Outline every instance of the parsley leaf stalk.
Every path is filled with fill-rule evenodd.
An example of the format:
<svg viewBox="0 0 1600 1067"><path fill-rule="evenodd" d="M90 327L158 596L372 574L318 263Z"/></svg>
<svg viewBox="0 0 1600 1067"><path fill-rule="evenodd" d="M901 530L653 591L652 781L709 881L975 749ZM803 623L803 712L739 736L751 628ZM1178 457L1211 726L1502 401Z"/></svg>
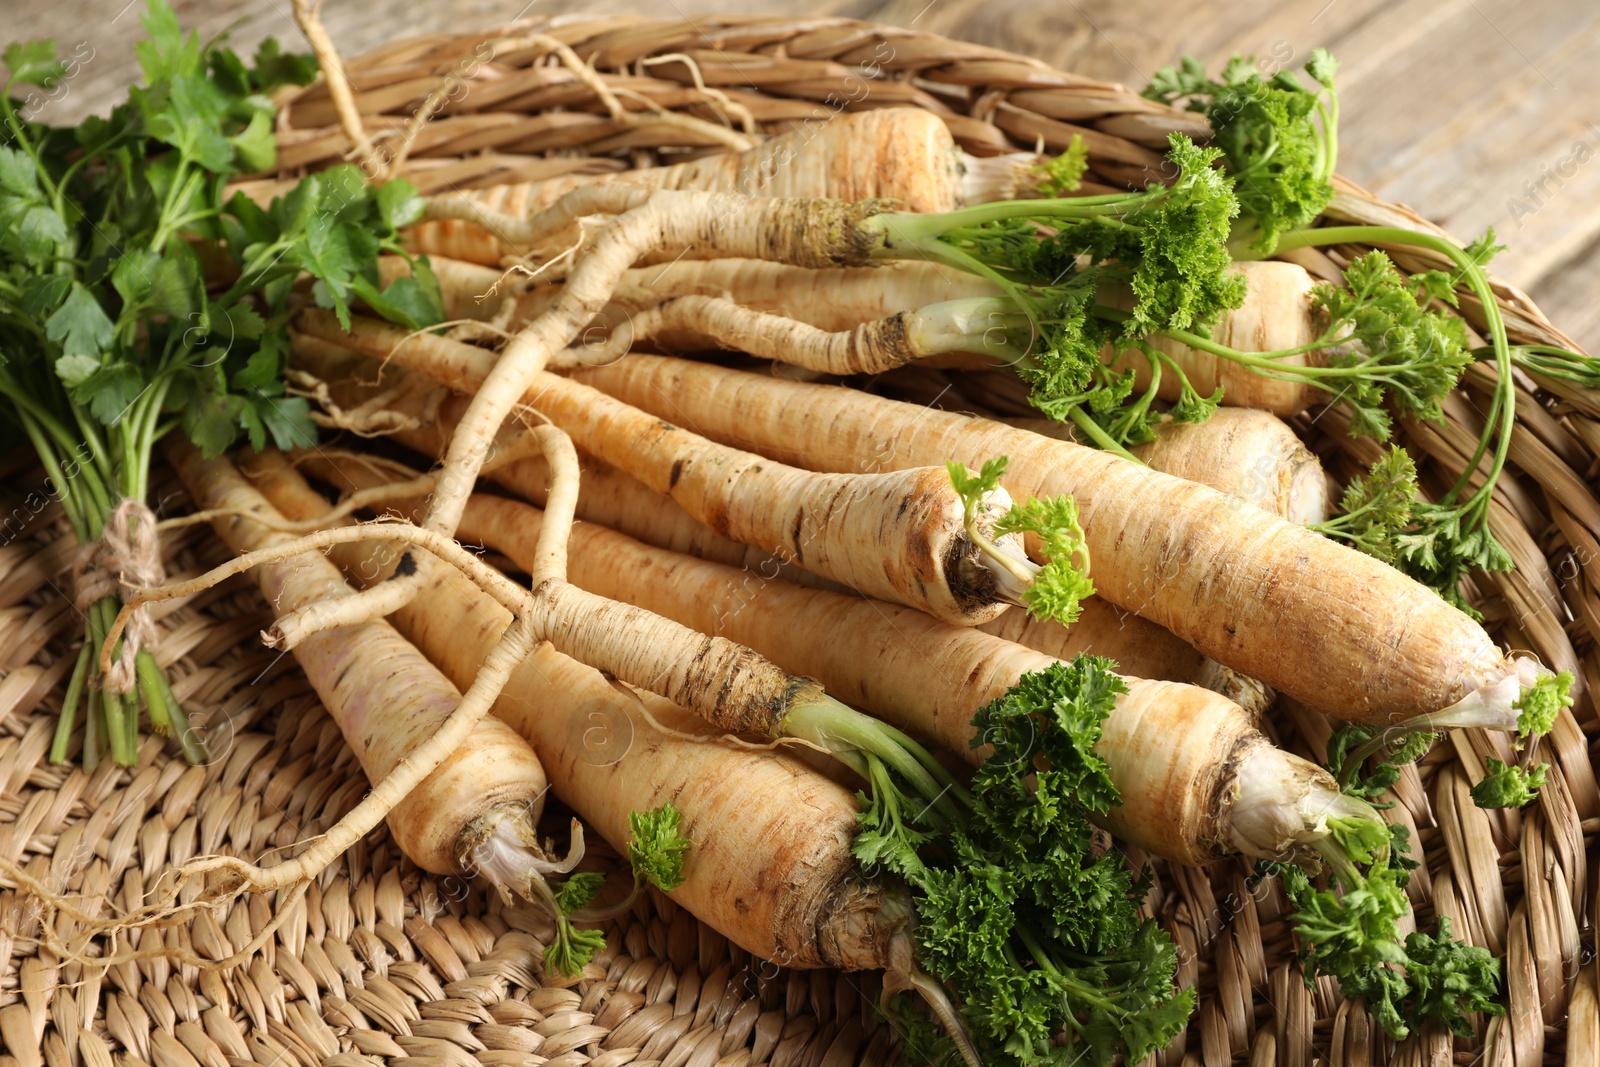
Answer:
<svg viewBox="0 0 1600 1067"><path fill-rule="evenodd" d="M1509 571L1512 560L1487 527L1494 486L1508 458L1515 421L1513 362L1504 321L1485 273L1472 250L1464 249L1441 237L1397 227L1354 225L1320 227L1289 232L1279 236L1279 249L1357 243L1419 247L1443 255L1456 265L1457 275L1481 303L1497 374L1485 432L1457 480L1437 503L1418 502L1413 509L1413 528L1395 538L1396 564L1460 605L1460 592L1454 592L1461 576L1472 569ZM1488 454L1493 441L1490 467L1478 487L1462 500L1483 457Z"/></svg>

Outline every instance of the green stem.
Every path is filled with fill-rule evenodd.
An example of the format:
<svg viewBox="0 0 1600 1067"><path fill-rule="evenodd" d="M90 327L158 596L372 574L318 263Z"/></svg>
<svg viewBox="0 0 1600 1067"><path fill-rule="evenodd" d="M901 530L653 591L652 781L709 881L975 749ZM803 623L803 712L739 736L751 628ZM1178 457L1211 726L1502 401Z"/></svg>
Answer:
<svg viewBox="0 0 1600 1067"><path fill-rule="evenodd" d="M1335 876L1347 890L1360 885L1365 879L1358 866L1332 836L1328 835L1314 840L1311 845L1317 853L1333 870Z"/></svg>
<svg viewBox="0 0 1600 1067"><path fill-rule="evenodd" d="M1600 390L1600 360L1595 357L1553 346L1535 344L1512 346L1511 353L1514 364L1533 375L1569 381L1590 390ZM1495 357L1492 347L1473 350L1474 357L1481 359Z"/></svg>
<svg viewBox="0 0 1600 1067"><path fill-rule="evenodd" d="M124 701L123 695L107 689L103 686L99 689L105 714L106 738L109 744L113 760L121 766L132 766L136 762L137 700ZM97 644L97 655L103 649L104 635L109 633L117 610L115 597L103 597L90 608L96 617L102 639ZM120 639L112 649L111 658L115 661L123 644ZM130 702L133 719L131 732L129 722Z"/></svg>
<svg viewBox="0 0 1600 1067"><path fill-rule="evenodd" d="M1280 360L1327 347L1326 339L1305 347L1262 353L1250 353L1224 345L1198 334L1178 329L1166 329L1159 334L1195 349L1249 367L1265 376L1283 379L1330 377L1337 378L1361 377L1369 373L1369 364L1341 367L1306 365L1283 365Z"/></svg>
<svg viewBox="0 0 1600 1067"><path fill-rule="evenodd" d="M157 667L155 678L160 687L174 726L175 732L186 761L192 765L206 765L212 760L207 742L194 728L186 710L176 697L164 672Z"/></svg>
<svg viewBox="0 0 1600 1067"><path fill-rule="evenodd" d="M152 729L161 736L170 736L174 733L173 722L159 682L161 671L148 649L140 649L135 660L138 686L149 712Z"/></svg>
<svg viewBox="0 0 1600 1067"><path fill-rule="evenodd" d="M175 223L179 220L173 216L173 208L190 200L196 181L203 179L203 172L189 170L188 162L181 154L160 211L158 226L151 240L151 248L160 253L165 253L167 241L176 233Z"/></svg>
<svg viewBox="0 0 1600 1067"><path fill-rule="evenodd" d="M145 397L141 398L139 410L140 417L135 436L135 450L127 461L134 474L131 490L128 496L143 501L147 499L149 492L149 478L154 446L161 436L159 417L173 378L164 373L154 381L147 390Z"/></svg>
<svg viewBox="0 0 1600 1067"><path fill-rule="evenodd" d="M1019 559L1004 551L978 527L975 507L967 507L964 519L964 529L968 538L983 556L1012 579L1015 584L1008 588L1003 578L995 594L997 598L1020 605L1022 592L1032 587L1040 568L1031 562Z"/></svg>
<svg viewBox="0 0 1600 1067"><path fill-rule="evenodd" d="M1144 192L1109 194L1092 197L993 201L937 214L921 214L906 212L884 212L865 221L869 228L891 230L896 238L918 244L937 239L954 230L1014 219L1049 219L1114 221L1117 216L1145 209L1171 194L1169 189L1163 188Z"/></svg>
<svg viewBox="0 0 1600 1067"><path fill-rule="evenodd" d="M60 466L51 443L44 435L43 428L39 422L25 407L18 405L18 419L32 444L41 464L45 468L46 478L56 486L75 534L80 542L88 541L84 517L69 494L69 488L64 482Z"/></svg>
<svg viewBox="0 0 1600 1067"><path fill-rule="evenodd" d="M974 801L970 793L937 759L925 746L890 724L872 720L877 729L907 752L911 754L938 783L966 809L972 809Z"/></svg>
<svg viewBox="0 0 1600 1067"><path fill-rule="evenodd" d="M825 695L819 701L794 708L784 719L781 728L783 734L812 741L832 753L854 752L878 758L899 775L934 809L952 822L959 823L962 817L952 798L950 786L938 781L916 755L899 742L885 725Z"/></svg>
<svg viewBox="0 0 1600 1067"><path fill-rule="evenodd" d="M103 688L99 690L106 739L112 761L120 766L133 766L134 758L128 751L126 741L126 708L121 694Z"/></svg>
<svg viewBox="0 0 1600 1067"><path fill-rule="evenodd" d="M1368 759L1377 754L1390 748L1396 739L1391 731L1385 730L1375 737L1362 744L1344 759L1337 781L1341 791L1345 791ZM1403 741L1408 734L1402 734L1399 739Z"/></svg>
<svg viewBox="0 0 1600 1067"><path fill-rule="evenodd" d="M1078 405L1074 404L1069 409L1073 422L1099 447L1137 464L1143 465L1139 459L1110 436Z"/></svg>
<svg viewBox="0 0 1600 1067"><path fill-rule="evenodd" d="M269 269L272 264L280 259L284 250L291 246L292 242L279 240L261 250L247 263L241 265L239 278L235 282L217 302L222 308L230 307L241 298L260 289L267 279L263 276L255 276L258 271Z"/></svg>
<svg viewBox="0 0 1600 1067"><path fill-rule="evenodd" d="M93 653L93 646L87 639L80 650L65 693L49 755L51 764L59 765L66 762L72 732L74 728L76 714L82 699Z"/></svg>
<svg viewBox="0 0 1600 1067"><path fill-rule="evenodd" d="M123 694L122 698L126 714L123 721L125 751L128 757L127 766L135 766L137 761L140 720L140 703L137 684L127 694Z"/></svg>
<svg viewBox="0 0 1600 1067"><path fill-rule="evenodd" d="M1078 998L1108 1012L1121 1016L1127 1015L1126 1011L1112 999L1103 995L1103 991L1084 984L1064 975L1053 963L1045 952L1032 931L1019 924L1013 932L1036 963L1043 969L1058 977L1059 981Z"/></svg>
<svg viewBox="0 0 1600 1067"><path fill-rule="evenodd" d="M93 773L98 765L101 753L101 737L105 730L105 722L103 709L102 690L91 688L88 693L82 759L84 771L89 774Z"/></svg>
<svg viewBox="0 0 1600 1067"><path fill-rule="evenodd" d="M86 416L82 408L68 398L68 406L81 435L80 441L75 444L74 451L86 446L90 458L103 481L107 483L114 483L115 479L111 457L108 452L106 442L94 421Z"/></svg>

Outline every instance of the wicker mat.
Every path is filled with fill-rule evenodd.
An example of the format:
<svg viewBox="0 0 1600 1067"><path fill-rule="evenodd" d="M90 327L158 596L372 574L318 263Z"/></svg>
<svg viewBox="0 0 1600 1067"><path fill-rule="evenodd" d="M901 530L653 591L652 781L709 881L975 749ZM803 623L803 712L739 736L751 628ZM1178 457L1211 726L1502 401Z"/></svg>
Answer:
<svg viewBox="0 0 1600 1067"><path fill-rule="evenodd" d="M537 976L548 923L532 908L506 904L478 887L417 872L380 830L327 870L255 959L223 970L172 961L224 959L266 927L274 904L261 896L89 950L115 963L62 962L39 947L39 906L0 877L0 1067L354 1064L413 1057L426 1064L841 1065L895 1060L897 1040L875 1013L876 976L785 971L752 959L661 897L647 898L609 928L608 948L576 983L553 984ZM1579 675L1579 700L1547 740L1551 782L1526 812L1484 812L1467 795L1489 756L1508 758L1504 737L1456 732L1396 784L1390 816L1409 825L1424 863L1409 887L1419 926L1449 914L1459 936L1504 957L1508 1012L1460 1039L1426 1030L1396 1048L1328 979L1305 986L1276 881L1253 884L1238 860L1193 870L1157 862L1148 905L1180 945L1180 980L1202 992L1193 1025L1160 1062L1191 1065L1600 1064L1600 1008L1596 1001L1593 839L1600 817L1591 753L1600 733L1591 692L1600 679L1600 515L1600 401L1588 394L1554 395L1519 381L1519 431L1493 526L1519 565L1473 590L1495 639ZM403 173L430 190L458 189L565 173L614 170L722 148L617 118L544 51L515 44L515 33L550 32L628 92L629 109L676 108L703 118L736 117L768 133L847 107L921 106L941 114L964 149L979 155L1086 139L1096 182L1135 182L1172 131L1195 122L1127 91L980 46L835 18L654 20L621 17L526 23L508 38L480 34L407 40L348 64L369 128L402 130L428 94L461 84L414 140ZM364 777L291 659L264 650L256 637L271 615L252 585L238 578L181 606L162 605L160 654L181 700L205 722L215 761L191 769L146 737L137 769L56 767L45 761L77 617L61 593L73 546L24 456L0 464L0 858L93 915L135 908L170 866L206 852L258 857L326 828L366 793ZM347 146L322 86L312 86L280 115L284 178L333 162ZM1463 463L1460 439L1477 417L1464 391L1450 399L1448 428L1406 427L1425 475L1452 481ZM1340 480L1371 462L1370 446L1333 431L1331 417L1298 426ZM1331 732L1327 719L1281 704L1268 725L1279 744L1315 759ZM1572 346L1518 290L1497 282L1512 339ZM210 532L191 528L167 542L170 572L193 575L224 556ZM1345 218L1426 226L1417 217L1344 184L1333 209ZM63 911L50 934L69 944L80 920ZM158 497L163 514L183 509L182 492L169 483Z"/></svg>

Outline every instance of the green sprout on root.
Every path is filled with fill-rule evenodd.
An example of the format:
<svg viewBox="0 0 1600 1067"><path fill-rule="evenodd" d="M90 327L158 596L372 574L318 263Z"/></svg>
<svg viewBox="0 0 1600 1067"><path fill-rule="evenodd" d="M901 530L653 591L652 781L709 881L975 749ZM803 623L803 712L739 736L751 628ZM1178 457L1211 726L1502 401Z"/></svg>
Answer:
<svg viewBox="0 0 1600 1067"><path fill-rule="evenodd" d="M598 921L624 912L638 900L648 885L667 893L684 883L684 862L693 845L680 834L681 812L669 801L654 809L629 813L631 837L627 848L633 875L633 887L622 901L598 911L589 907L603 889L606 878L601 872L581 872L571 875L552 890L557 932L543 955L547 971L570 978L578 976L605 944L604 932L594 929L579 929L575 923Z"/></svg>
<svg viewBox="0 0 1600 1067"><path fill-rule="evenodd" d="M986 530L982 515L984 501L998 490L1008 463L1008 456L986 461L976 476L954 460L947 464L952 485L963 502L965 531L980 553L981 561L995 576L999 593L1002 599L1025 607L1031 616L1070 625L1081 615L1083 601L1096 592L1090 577L1089 552L1075 501L1069 496L1015 503ZM990 533L997 537L1032 534L1039 538L1049 562L1040 567L1022 553L992 539Z"/></svg>

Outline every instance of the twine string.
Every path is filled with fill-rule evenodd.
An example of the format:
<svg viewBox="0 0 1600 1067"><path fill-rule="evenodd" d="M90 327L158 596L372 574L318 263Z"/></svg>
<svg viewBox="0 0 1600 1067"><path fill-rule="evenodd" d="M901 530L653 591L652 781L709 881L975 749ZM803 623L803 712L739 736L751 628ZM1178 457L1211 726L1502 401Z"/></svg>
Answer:
<svg viewBox="0 0 1600 1067"><path fill-rule="evenodd" d="M79 547L73 566L74 604L84 614L100 600L111 595L123 599L144 587L164 584L166 576L160 553L156 515L141 499L123 498L108 518L100 538ZM136 681L136 659L141 649L154 646L159 634L146 606L133 614L123 635L121 653L101 681L103 687L118 693L131 693Z"/></svg>

